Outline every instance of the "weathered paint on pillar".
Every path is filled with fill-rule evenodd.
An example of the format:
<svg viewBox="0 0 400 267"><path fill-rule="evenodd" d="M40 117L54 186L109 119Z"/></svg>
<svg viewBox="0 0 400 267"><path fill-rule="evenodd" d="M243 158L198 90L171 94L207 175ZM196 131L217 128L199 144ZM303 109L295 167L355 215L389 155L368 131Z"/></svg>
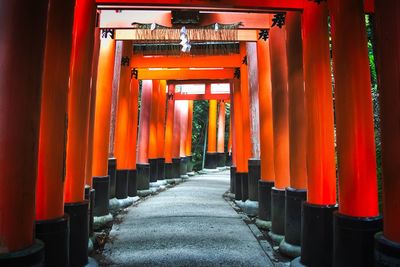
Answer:
<svg viewBox="0 0 400 267"><path fill-rule="evenodd" d="M297 189L307 189L307 175L306 160L307 156L306 143L306 127L305 104L305 95L302 50L301 13L299 12L287 12L286 17L286 25L287 37L286 41L288 68L288 90L289 112L289 131L290 163L290 187Z"/></svg>
<svg viewBox="0 0 400 267"><path fill-rule="evenodd" d="M187 156L191 156L192 154L192 139L193 121L193 100L189 100L188 105L188 123L187 132L186 143L185 148L186 146L185 155Z"/></svg>
<svg viewBox="0 0 400 267"><path fill-rule="evenodd" d="M247 166L243 151L244 147L243 139L243 135L242 106L242 99L240 85L240 79L233 79L233 88L234 118L234 150L235 156L234 158L236 161L237 172L242 173L247 172Z"/></svg>
<svg viewBox="0 0 400 267"><path fill-rule="evenodd" d="M2 156L0 163L2 174L0 178L0 253L12 252L32 246L34 238L35 198L35 187L37 172L37 157L39 138L40 116L40 104L45 41L48 0L34 1L17 1L2 1L0 11L0 23L2 37L0 39L0 126L0 149ZM22 72L25 68L30 71ZM24 33L20 32L23 27Z"/></svg>
<svg viewBox="0 0 400 267"><path fill-rule="evenodd" d="M248 159L253 156L252 151L250 122L249 89L248 64L246 42L240 42L240 54L242 58L242 64L240 68L240 78L241 86L240 84L242 105L241 108L242 120L243 142L243 159L245 162L245 171L243 172L248 172Z"/></svg>
<svg viewBox="0 0 400 267"><path fill-rule="evenodd" d="M259 113L259 75L257 67L257 46L256 42L247 42L246 45L247 54L248 70L248 78L249 100L249 107L250 129L251 153L251 157L255 159L260 159L260 136Z"/></svg>
<svg viewBox="0 0 400 267"><path fill-rule="evenodd" d="M151 107L152 81L150 80L142 80L141 104L140 116L139 127L138 137L137 160L138 163L148 163L148 154L149 132L150 115Z"/></svg>
<svg viewBox="0 0 400 267"><path fill-rule="evenodd" d="M186 144L188 124L188 111L189 105L188 100L183 100L181 103L180 126L181 124L180 131L181 131L180 138L180 157L185 157L186 155Z"/></svg>
<svg viewBox="0 0 400 267"><path fill-rule="evenodd" d="M68 121L67 142L66 165L66 175L64 197L66 203L80 202L84 200L84 189L86 174L85 170L87 153L90 104L90 99L91 93L90 89L93 51L94 43L94 34L96 13L95 0L77 0L74 15L73 37L71 59L70 83L68 103Z"/></svg>
<svg viewBox="0 0 400 267"><path fill-rule="evenodd" d="M277 189L284 189L290 185L289 160L289 135L288 112L288 73L286 47L286 28L284 25L282 28L274 27L270 29L270 49L271 71L272 96L273 118L274 153L275 186Z"/></svg>
<svg viewBox="0 0 400 267"><path fill-rule="evenodd" d="M128 120L128 144L127 148L128 152L127 159L127 169L132 170L136 170L137 156L137 148L138 126L138 119L139 109L138 105L139 91L139 81L132 76L130 86L131 91L130 92L130 96Z"/></svg>
<svg viewBox="0 0 400 267"><path fill-rule="evenodd" d="M336 204L336 173L335 158L332 86L329 44L328 15L327 3L323 3L317 4L313 2L306 2L303 15L303 57L304 63L305 97L307 124L306 148L307 154L307 202L318 205L332 205Z"/></svg>
<svg viewBox="0 0 400 267"><path fill-rule="evenodd" d="M226 152L225 151L225 107L225 103L222 99L222 101L219 101L219 105L218 122L218 135L217 141L218 139L217 148L217 152L222 153Z"/></svg>
<svg viewBox="0 0 400 267"><path fill-rule="evenodd" d="M345 215L357 217L373 217L379 215L376 170L373 115L368 51L365 20L363 8L363 1L359 0L355 1L338 0L329 2L332 28L332 42L335 82L335 96L337 139L339 186L339 212Z"/></svg>
<svg viewBox="0 0 400 267"><path fill-rule="evenodd" d="M38 154L38 174L36 188L36 220L48 220L62 217L64 213L64 200L63 196L65 173L65 157L67 122L67 108L69 76L70 69L69 65L71 54L73 18L75 1L57 1L51 0L49 6L47 26L44 63L42 87L41 109L40 116L40 130ZM58 34L61 32L71 34Z"/></svg>
<svg viewBox="0 0 400 267"><path fill-rule="evenodd" d="M182 101L184 100L177 100L179 101L174 101L174 112L173 127L172 146L172 158L176 159L180 158L180 141L181 129L180 131L181 121L180 119L181 115L181 109Z"/></svg>
<svg viewBox="0 0 400 267"><path fill-rule="evenodd" d="M400 147L400 127L399 123L400 109L400 83L399 79L400 75L400 67L399 63L400 55L400 2L393 0L391 1L377 1L375 14L376 20L377 51L378 75L378 79L380 91L381 109L382 149L383 183L383 204L384 226L384 236L390 240L395 242L400 243L400 180L399 176L400 172L400 159L399 155Z"/></svg>
<svg viewBox="0 0 400 267"><path fill-rule="evenodd" d="M166 119L165 136L165 163L172 163L172 158L173 158L172 153L173 147L172 149L173 141L174 119L174 112L175 102L173 98L174 93L175 89L175 85L171 84L168 85L167 104L167 115Z"/></svg>
<svg viewBox="0 0 400 267"><path fill-rule="evenodd" d="M159 102L160 82L159 80L153 80L152 85L151 103L150 114L149 134L148 151L148 158L151 159L155 159L158 157L157 146L158 145L157 138L158 113Z"/></svg>
<svg viewBox="0 0 400 267"><path fill-rule="evenodd" d="M95 38L93 55L92 60L91 92L90 99L90 114L89 118L88 139L88 143L86 159L85 172L85 177L86 185L92 186L92 181L93 177L92 174L93 152L94 131L95 113L96 94L97 88L97 83L92 81L97 81L98 71L97 73L99 57L100 49L100 29L96 26L95 33Z"/></svg>
<svg viewBox="0 0 400 267"><path fill-rule="evenodd" d="M111 108L112 92L112 87L114 70L115 54L115 41L108 36L107 38L101 37L99 57L98 69L97 86L96 96L95 115L93 150L92 176L108 176L108 170L109 141L110 129Z"/></svg>
<svg viewBox="0 0 400 267"><path fill-rule="evenodd" d="M271 78L270 49L269 41L258 40L257 44L258 64L259 86L259 108L260 130L260 147L261 169L261 180L270 182L274 182L275 178L274 163L274 154L273 131L272 93Z"/></svg>
<svg viewBox="0 0 400 267"><path fill-rule="evenodd" d="M129 129L130 127L129 120L131 109L130 110L131 94L131 77L130 60L132 52L132 43L128 41L124 41L122 44L122 54L121 61L119 61L120 67L119 85L118 94L118 102L116 122L115 131L115 136L114 153L117 160L117 169L120 170L124 169L128 169L128 157L129 151L128 147L129 139Z"/></svg>
<svg viewBox="0 0 400 267"><path fill-rule="evenodd" d="M216 137L217 129L217 124L216 126L217 120L217 100L209 100L209 111L208 130L208 137L207 141L208 143L207 148L207 152L211 153L215 153L217 148L216 147L216 141L217 135Z"/></svg>
<svg viewBox="0 0 400 267"><path fill-rule="evenodd" d="M166 98L167 94L166 89L166 81L161 79L160 84L159 90L158 113L157 134L157 152L158 158L164 158L165 150L165 128L166 106Z"/></svg>

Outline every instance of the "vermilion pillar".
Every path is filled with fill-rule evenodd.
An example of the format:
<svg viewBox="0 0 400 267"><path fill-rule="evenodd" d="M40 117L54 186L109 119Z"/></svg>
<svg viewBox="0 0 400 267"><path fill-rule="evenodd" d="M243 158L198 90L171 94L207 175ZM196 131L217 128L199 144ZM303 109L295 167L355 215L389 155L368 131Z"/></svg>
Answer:
<svg viewBox="0 0 400 267"><path fill-rule="evenodd" d="M127 167L129 171L128 176L128 194L131 198L137 195L137 182L138 178L137 165L137 157L136 153L137 147L138 125L138 119L139 109L138 105L139 93L139 81L133 77L131 77L130 88L129 113L128 111L128 141L127 148L128 152L127 157Z"/></svg>
<svg viewBox="0 0 400 267"><path fill-rule="evenodd" d="M230 169L230 192L236 195L236 184L235 186L236 180L237 163L236 156L236 136L235 115L234 94L234 85L235 83L232 79L230 82L230 118L231 138L232 146L231 153L232 163Z"/></svg>
<svg viewBox="0 0 400 267"><path fill-rule="evenodd" d="M48 13L45 53L42 87L38 165L38 178L36 186L36 236L44 241L46 249L46 264L52 266L58 265L65 266L69 265L68 240L68 217L64 215L64 200L63 196L65 173L65 160L67 117L68 84L69 80L69 64L71 56L72 32L74 8L74 1L50 1ZM60 31L70 34L59 35ZM60 229L55 231L52 229ZM55 236L63 238L55 238Z"/></svg>
<svg viewBox="0 0 400 267"><path fill-rule="evenodd" d="M150 114L149 135L148 150L148 156L150 167L150 182L156 182L158 177L157 167L158 149L157 135L158 115L159 102L160 84L160 80L153 80L152 83L151 105Z"/></svg>
<svg viewBox="0 0 400 267"><path fill-rule="evenodd" d="M336 202L336 183L333 110L332 87L329 42L328 19L327 3L306 2L304 6L303 17L303 52L306 114L307 120L306 138L307 164L307 201L303 204L301 262L308 266L330 266L332 262L333 211L337 209Z"/></svg>
<svg viewBox="0 0 400 267"><path fill-rule="evenodd" d="M225 147L225 112L226 114L225 108L225 104L224 100L220 100L218 104L219 108L218 117L218 122L217 143L217 147L218 159L217 166L220 167L224 167L225 165L226 158Z"/></svg>
<svg viewBox="0 0 400 267"><path fill-rule="evenodd" d="M129 172L128 163L128 157L129 151L128 147L129 141L129 119L131 94L131 75L130 60L132 53L132 42L128 41L122 42L121 61L115 63L119 63L120 69L117 108L116 114L115 131L114 156L117 160L116 170L116 198L123 199L128 196L128 176Z"/></svg>
<svg viewBox="0 0 400 267"><path fill-rule="evenodd" d="M2 33L0 40L0 107L1 111L0 118L0 152L2 156L0 163L2 174L0 178L0 211L1 215L0 244L0 265L16 265L26 257L35 259L27 262L30 267L43 262L43 243L34 240L35 198L35 187L37 172L37 148L39 143L40 111L40 102L42 87L42 77L48 1L44 0L35 2L15 1L1 1L0 22ZM29 71L21 75L21 62ZM29 256L11 254L22 250ZM27 31L22 34L17 34L22 27Z"/></svg>
<svg viewBox="0 0 400 267"><path fill-rule="evenodd" d="M85 170L87 153L91 88L91 81L92 61L94 42L94 31L96 19L95 0L77 0L75 8L74 17L72 49L70 67L70 84L68 100L68 122L67 141L66 164L66 175L64 196L65 202L65 212L70 215L70 266L76 266L85 265L87 262L88 226L88 202L84 200L84 190L86 174Z"/></svg>
<svg viewBox="0 0 400 267"><path fill-rule="evenodd" d="M187 165L188 161L186 155L186 142L188 130L188 115L189 101L185 100L181 102L181 111L180 122L181 126L180 129L181 133L180 138L180 156L181 160L180 169L180 175L187 175Z"/></svg>
<svg viewBox="0 0 400 267"><path fill-rule="evenodd" d="M160 82L158 103L157 128L157 171L158 177L156 179L161 180L165 179L165 160L164 156L165 144L165 128L166 106L166 98L167 94L166 81L162 79Z"/></svg>
<svg viewBox="0 0 400 267"><path fill-rule="evenodd" d="M242 105L240 83L240 79L234 79L232 83L233 95L233 121L234 141L233 139L234 149L233 151L234 155L234 163L236 160L236 169L233 174L235 182L234 180L235 200L242 200L242 180L247 171L246 161L244 155L243 132L242 109Z"/></svg>
<svg viewBox="0 0 400 267"><path fill-rule="evenodd" d="M287 12L286 17L286 27L287 33L286 42L288 69L288 96L289 128L290 186L286 188L285 219L285 239L280 245L280 251L285 254L291 257L296 257L300 256L301 232L301 210L302 202L306 200L307 175L306 162L307 153L306 148L306 127L305 104L305 94L303 68L301 16L301 12Z"/></svg>
<svg viewBox="0 0 400 267"><path fill-rule="evenodd" d="M209 100L209 111L208 126L207 147L207 152L205 162L205 168L208 169L213 169L217 168L217 100ZM210 84L206 84L207 87L210 87Z"/></svg>
<svg viewBox="0 0 400 267"><path fill-rule="evenodd" d="M173 125L172 146L172 173L174 178L179 178L180 176L180 166L181 162L180 155L180 138L181 132L180 128L181 124L181 110L182 100L176 100L178 101L174 101L174 116L173 121L174 125Z"/></svg>
<svg viewBox="0 0 400 267"><path fill-rule="evenodd" d="M337 134L338 168L339 182L339 213L335 215L334 249L334 266L353 265L372 266L373 258L373 235L380 230L382 221L379 216L378 203L374 132L369 61L368 52L364 10L362 0L351 1L340 0L329 2L332 27L332 39L333 61L335 80L335 103ZM364 246L361 250L354 251L353 246ZM354 239L351 245L347 242L350 238ZM361 230L363 238L359 238Z"/></svg>
<svg viewBox="0 0 400 267"><path fill-rule="evenodd" d="M192 154L192 142L193 122L193 106L194 102L193 100L189 100L188 103L188 123L186 140L185 148L186 146L185 152L188 162L187 170L188 172L192 172L193 171Z"/></svg>
<svg viewBox="0 0 400 267"><path fill-rule="evenodd" d="M150 114L151 108L152 82L151 80L143 80L142 83L140 116L139 123L138 139L137 154L137 186L138 190L148 189L149 187L150 171L148 161L148 154L149 132Z"/></svg>
<svg viewBox="0 0 400 267"><path fill-rule="evenodd" d="M174 118L174 112L175 102L173 98L174 97L175 85L171 84L168 84L167 103L167 113L166 117L165 136L165 153L164 151L165 159L165 166L166 178L169 179L173 178L173 160L172 162L173 157L172 150L173 150Z"/></svg>
<svg viewBox="0 0 400 267"><path fill-rule="evenodd" d="M274 167L274 154L273 131L272 95L271 76L270 53L270 41L266 40L259 40L257 43L259 90L259 108L260 130L260 149L261 171L259 185L259 212L258 216L260 220L268 222L269 223L264 223L265 227L270 227L271 215L271 190L274 185L275 176Z"/></svg>
<svg viewBox="0 0 400 267"><path fill-rule="evenodd" d="M288 111L288 75L286 45L286 25L281 28L273 27L270 31L270 48L271 72L272 96L273 118L274 154L275 186L272 190L271 203L272 207L271 212L271 218L272 226L271 237L276 241L280 243L284 234L284 223L285 217L282 210L285 210L285 190L290 184L289 157L289 134Z"/></svg>
<svg viewBox="0 0 400 267"><path fill-rule="evenodd" d="M400 43L400 34L398 30L400 25L400 4L396 1L377 1L376 6L377 56L379 84L380 91L381 109L382 149L383 173L383 205L384 225L383 234L380 233L375 236L376 242L375 256L376 266L384 266L390 257L390 264L394 265L400 263L400 230L398 226L400 225L400 197L399 193L400 185L400 160L398 154L400 150L400 128L398 121L400 110L399 104L400 94L400 82L398 79L400 72L399 60L400 56L399 41Z"/></svg>

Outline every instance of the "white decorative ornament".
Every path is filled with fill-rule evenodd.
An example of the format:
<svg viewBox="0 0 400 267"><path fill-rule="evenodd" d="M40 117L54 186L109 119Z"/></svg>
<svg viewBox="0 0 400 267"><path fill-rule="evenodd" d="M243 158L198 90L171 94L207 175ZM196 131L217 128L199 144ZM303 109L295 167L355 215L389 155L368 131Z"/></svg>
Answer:
<svg viewBox="0 0 400 267"><path fill-rule="evenodd" d="M150 27L151 32L152 31L156 29L156 23L152 23Z"/></svg>

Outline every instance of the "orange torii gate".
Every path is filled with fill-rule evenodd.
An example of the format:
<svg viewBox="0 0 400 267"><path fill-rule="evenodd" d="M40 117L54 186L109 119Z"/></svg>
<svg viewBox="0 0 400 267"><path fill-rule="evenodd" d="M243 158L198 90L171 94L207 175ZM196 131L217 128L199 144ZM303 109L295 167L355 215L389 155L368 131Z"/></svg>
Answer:
<svg viewBox="0 0 400 267"><path fill-rule="evenodd" d="M374 234L381 230L382 223L378 208L371 101L364 12L373 12L376 4L377 51L379 83L382 88L382 116L385 230L376 236L375 262L380 266L387 262L398 262L400 238L396 227L399 223L398 206L397 142L399 133L396 124L398 101L397 67L398 35L395 28L398 24L399 6L396 1L348 1L342 0L317 3L302 0L226 1L154 0L97 0L100 9L115 8L168 8L197 7L202 10L247 11L302 11L303 59L305 90L305 113L307 117L306 155L307 171L307 201L303 206L303 218L301 263L307 265L358 265L369 266L374 260ZM99 90L107 81L97 73L95 46L95 0L76 0L73 29L65 29L72 35L70 62L63 64L69 66L70 78L68 96L68 131L62 115L63 104L54 107L48 97L46 71L46 56L52 53L54 23L68 23L65 13L56 20L52 19L53 8L47 9L47 0L28 4L23 1L17 0L5 4L0 12L0 23L5 29L0 54L4 61L2 65L0 106L3 112L0 122L5 131L0 137L0 152L6 155L0 166L5 172L0 180L1 212L0 243L0 264L22 263L27 266L37 265L43 258L43 244L34 240L34 214L43 220L60 219L66 211L70 216L70 244L63 242L64 247L70 247L69 257L72 265L84 265L87 261L87 220L88 203L85 199L85 183L91 185L92 174L105 179L108 175L106 145L108 111L100 107L108 107L107 90ZM304 176L299 180L291 175L300 169L291 166L301 158L292 153L298 144L292 142L291 131L293 116L291 110L292 88L296 87L289 72L287 99L279 99L276 92L276 64L269 65L268 61L287 60L288 69L298 69L301 63L291 56L291 52L298 55L299 46L288 49L288 43L282 42L281 50L286 48L287 58L259 57L260 96L265 93L265 113L261 117L261 135L265 136L266 144L261 144L261 173L260 192L269 192L273 181L286 205L288 200L282 193L289 186L301 189L304 185ZM234 117L233 139L234 157L239 179L235 189L240 200L246 199L246 184L247 161L249 157L248 106L245 78L232 80ZM339 207L336 203L336 187L332 97L328 30L327 25L328 11L331 15L336 108L339 181ZM44 171L52 171L48 165L36 165L46 162L43 152L62 143L67 138L65 159L61 151L49 152L55 171L65 170L65 182L56 184ZM136 66L138 79L158 80L177 79L177 70L149 70L147 65ZM129 118L128 139L136 138L137 96L139 81L135 79L130 88L134 90L126 100L133 116ZM274 49L274 31L285 30L273 28L267 44L257 40L256 29L242 41L257 41L258 52L265 55ZM166 68L182 68L183 79L210 79L216 74L190 70L172 60ZM112 49L107 52L101 47L98 68L109 74L110 62L104 55L112 53ZM227 79L232 79L238 61L237 55L234 62L218 72ZM23 76L15 75L15 65L21 58L31 71ZM146 167L149 149L139 147L138 161ZM145 80L143 100L150 101L152 84ZM135 153L130 153L127 164L123 167L133 171L136 165ZM271 217L264 202L260 207L260 217L274 220L276 214ZM276 103L290 102L287 113L276 112ZM68 88L68 81L59 72L53 82ZM134 141L124 142L125 136L116 138L133 150L137 147ZM149 130L139 129L139 141L146 140ZM25 35L14 34L22 24L28 27ZM278 232L283 223L280 216L280 222L272 224L273 232ZM291 37L290 13L285 34ZM15 198L22 188L24 193L24 202ZM49 121L49 115L60 117L62 121ZM66 265L68 260L65 256L55 256ZM167 153L160 148L156 156L161 157ZM30 43L30 49L21 49L21 44ZM150 110L142 115L145 120L152 114ZM356 251L349 247L349 238L353 247L364 248ZM48 125L57 125L61 127L50 131ZM56 100L65 101L61 91ZM68 46L68 35L61 47ZM247 66L239 65L243 75ZM21 21L21 17L30 21L28 25ZM163 113L157 111L157 123ZM46 13L48 34L45 38ZM38 99L42 96L42 113ZM20 16L9 16L18 10ZM317 233L323 233L327 238L322 239ZM118 121L123 121L123 115L118 115ZM37 177L37 192L33 188ZM59 190L63 191L64 201L60 196ZM50 241L46 241L47 249L51 247ZM194 59L192 63L204 67ZM34 203L36 197L38 205L36 210ZM62 138L57 130L64 131ZM285 138L278 142L276 136ZM278 207L272 204L272 212ZM125 157L118 152L120 159Z"/></svg>

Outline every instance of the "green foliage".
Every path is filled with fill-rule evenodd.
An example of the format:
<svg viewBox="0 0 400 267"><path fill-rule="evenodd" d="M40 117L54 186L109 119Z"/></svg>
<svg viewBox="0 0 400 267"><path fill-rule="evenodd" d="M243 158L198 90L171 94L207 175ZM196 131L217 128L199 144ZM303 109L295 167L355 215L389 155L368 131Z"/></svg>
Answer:
<svg viewBox="0 0 400 267"><path fill-rule="evenodd" d="M192 141L193 145L192 146L192 154L193 166L194 172L202 169L203 152L205 137L208 121L208 101L200 100L202 101L194 101L193 110L193 122Z"/></svg>

